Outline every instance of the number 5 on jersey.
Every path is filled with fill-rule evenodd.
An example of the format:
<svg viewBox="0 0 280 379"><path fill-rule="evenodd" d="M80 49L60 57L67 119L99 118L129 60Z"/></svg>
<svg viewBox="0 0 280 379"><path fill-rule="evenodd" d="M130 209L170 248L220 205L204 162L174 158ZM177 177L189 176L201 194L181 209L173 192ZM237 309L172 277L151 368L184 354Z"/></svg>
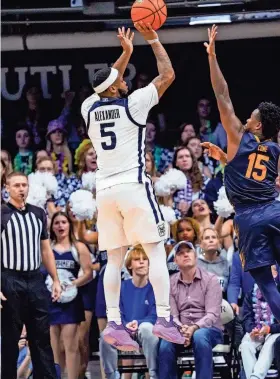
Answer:
<svg viewBox="0 0 280 379"><path fill-rule="evenodd" d="M269 157L261 154L253 153L248 156L249 162L248 167L246 173L246 178L252 178L256 180L257 181L263 181L266 177L267 171L267 167L261 162L267 162L269 161Z"/></svg>
<svg viewBox="0 0 280 379"><path fill-rule="evenodd" d="M114 121L110 123L101 123L100 126L100 133L102 138L103 138L107 137L106 142L102 142L101 145L104 151L105 150L113 150L116 146L117 140L116 135L112 130L108 130L109 128L113 128L115 125Z"/></svg>

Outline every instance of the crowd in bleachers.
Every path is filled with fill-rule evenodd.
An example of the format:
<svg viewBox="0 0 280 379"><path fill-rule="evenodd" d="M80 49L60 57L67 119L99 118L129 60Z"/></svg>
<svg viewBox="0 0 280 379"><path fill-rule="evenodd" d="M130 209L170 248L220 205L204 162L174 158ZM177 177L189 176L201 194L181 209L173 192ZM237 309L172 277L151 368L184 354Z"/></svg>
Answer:
<svg viewBox="0 0 280 379"><path fill-rule="evenodd" d="M226 151L226 135L221 123L212 121L210 100L201 97L197 105L197 118L192 122L188 120L177 127L177 144L172 148L157 143L162 139L162 126L158 125L159 118L154 113L148 121L146 129L146 171L151 176L156 188L161 179L171 168L179 170L184 176L185 186L176 186L164 195L157 193L161 208L173 212L170 221L170 237L165 242L167 264L171 282L171 311L183 327L190 323L197 324L204 327L199 331L189 326L185 331L186 345L193 346L198 378L202 378L204 370L212 370L212 348L223 342L223 328L220 312L222 298L229 303L243 326L244 335L240 347L242 362L241 374L245 378L265 378L274 360L274 368L280 372L280 329L261 293L250 274L243 271L238 249L238 240L233 227L234 212L225 216L217 206L219 191L223 185L224 162L213 160L203 149L200 143L209 141ZM58 269L61 254L69 253L73 262L70 278L75 281L78 290L63 303L53 304L50 310L51 340L58 371L66 370L70 379L84 378L89 355L89 334L93 312L97 318L100 334L100 350L102 375L108 379L119 378L117 363L117 352L102 339L102 332L106 325L106 307L104 295L103 278L106 265L106 251L99 251L96 218L79 222L72 211L69 200L72 193L83 187L82 175L97 170L97 159L94 148L87 136L85 123L80 113L80 105L92 93L91 86L85 85L76 92L69 91L64 94L64 105L57 113L46 105L40 87L30 84L23 90L21 106L15 110L17 121L10 129L10 119L2 119L1 180L2 202L9 202L9 196L5 188L5 177L13 171L19 171L29 175L34 172L49 173L57 180L58 186L55 194L49 194L44 207L47 215L51 242ZM167 341L159 342L151 331L156 318L153 290L148 281L148 258L140 246L129 249L123 273L121 304L123 322L138 331L137 338L147 359L150 378L164 379L176 377L176 358L179 350ZM19 343L18 378L28 377L32 371L32 364L24 329ZM192 285L186 286L188 275L184 259L185 255L190 256L196 271L196 277L204 284L200 287ZM280 292L280 267L272 266L273 273ZM89 272L87 263L90 259L92 264ZM280 180L275 185L280 193ZM73 311L69 320L69 306ZM280 131L277 139L280 146ZM183 250L187 246L191 248L187 251ZM194 255L189 254L194 249Z"/></svg>

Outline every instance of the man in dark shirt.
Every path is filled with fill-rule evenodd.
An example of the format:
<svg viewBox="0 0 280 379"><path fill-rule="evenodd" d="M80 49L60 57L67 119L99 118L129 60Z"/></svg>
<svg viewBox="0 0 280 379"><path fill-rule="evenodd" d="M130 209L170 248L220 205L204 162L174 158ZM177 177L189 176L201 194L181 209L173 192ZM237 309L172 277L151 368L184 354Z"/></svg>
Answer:
<svg viewBox="0 0 280 379"><path fill-rule="evenodd" d="M49 295L39 269L42 261L53 280L52 298L54 302L59 299L61 291L52 250L49 243L46 218L44 210L35 206L24 203L28 193L28 180L25 174L13 172L7 178L7 190L10 196L10 203L1 207L1 265L2 273L1 277L2 325L2 377L6 379L16 379L17 374L18 343L24 323L26 327L33 366L33 379L57 379L50 341L50 332L48 314Z"/></svg>

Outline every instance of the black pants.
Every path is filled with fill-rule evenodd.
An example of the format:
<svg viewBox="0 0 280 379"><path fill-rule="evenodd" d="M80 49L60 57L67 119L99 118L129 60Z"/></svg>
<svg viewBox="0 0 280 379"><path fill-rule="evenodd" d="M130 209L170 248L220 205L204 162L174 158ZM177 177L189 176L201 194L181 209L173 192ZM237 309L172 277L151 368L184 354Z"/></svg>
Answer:
<svg viewBox="0 0 280 379"><path fill-rule="evenodd" d="M9 379L16 379L17 374L18 343L24 323L26 325L27 335L33 367L33 379L57 379L53 354L50 342L50 330L48 314L48 307L50 299L50 295L45 286L42 275L39 270L28 272L19 272L12 270L2 269L1 284L1 290L8 301L2 301L3 310L1 310L2 322L2 340L1 344L2 358L2 378Z"/></svg>

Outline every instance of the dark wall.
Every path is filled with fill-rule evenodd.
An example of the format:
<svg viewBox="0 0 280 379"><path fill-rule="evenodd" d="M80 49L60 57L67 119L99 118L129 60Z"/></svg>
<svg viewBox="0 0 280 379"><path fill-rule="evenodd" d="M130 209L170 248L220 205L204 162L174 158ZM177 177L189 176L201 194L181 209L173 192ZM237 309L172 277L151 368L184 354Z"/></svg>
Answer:
<svg viewBox="0 0 280 379"><path fill-rule="evenodd" d="M229 86L232 99L237 114L243 122L260 101L269 100L280 105L280 38L266 38L262 39L227 41L217 42L217 55L219 62ZM193 120L197 100L202 96L209 96L213 98L213 93L210 85L208 63L206 52L202 43L192 43L188 44L181 44L167 45L166 48L176 71L176 80L163 98L159 107L166 113L168 121L168 128L176 128L181 121ZM120 48L100 48L100 49L20 52L2 53L2 67L36 66L72 64L71 87L75 88L82 82L87 80L87 71L83 68L84 64L106 62L110 64L115 61L120 53ZM146 72L152 77L157 74L155 59L149 46L136 46L131 61L135 66L138 72ZM61 103L57 96L62 90L61 79L57 76L50 75L49 86L56 106ZM4 120L16 110L18 102L2 101L2 112ZM16 89L17 83L13 83L13 75L9 73L10 77L8 84L10 92Z"/></svg>

